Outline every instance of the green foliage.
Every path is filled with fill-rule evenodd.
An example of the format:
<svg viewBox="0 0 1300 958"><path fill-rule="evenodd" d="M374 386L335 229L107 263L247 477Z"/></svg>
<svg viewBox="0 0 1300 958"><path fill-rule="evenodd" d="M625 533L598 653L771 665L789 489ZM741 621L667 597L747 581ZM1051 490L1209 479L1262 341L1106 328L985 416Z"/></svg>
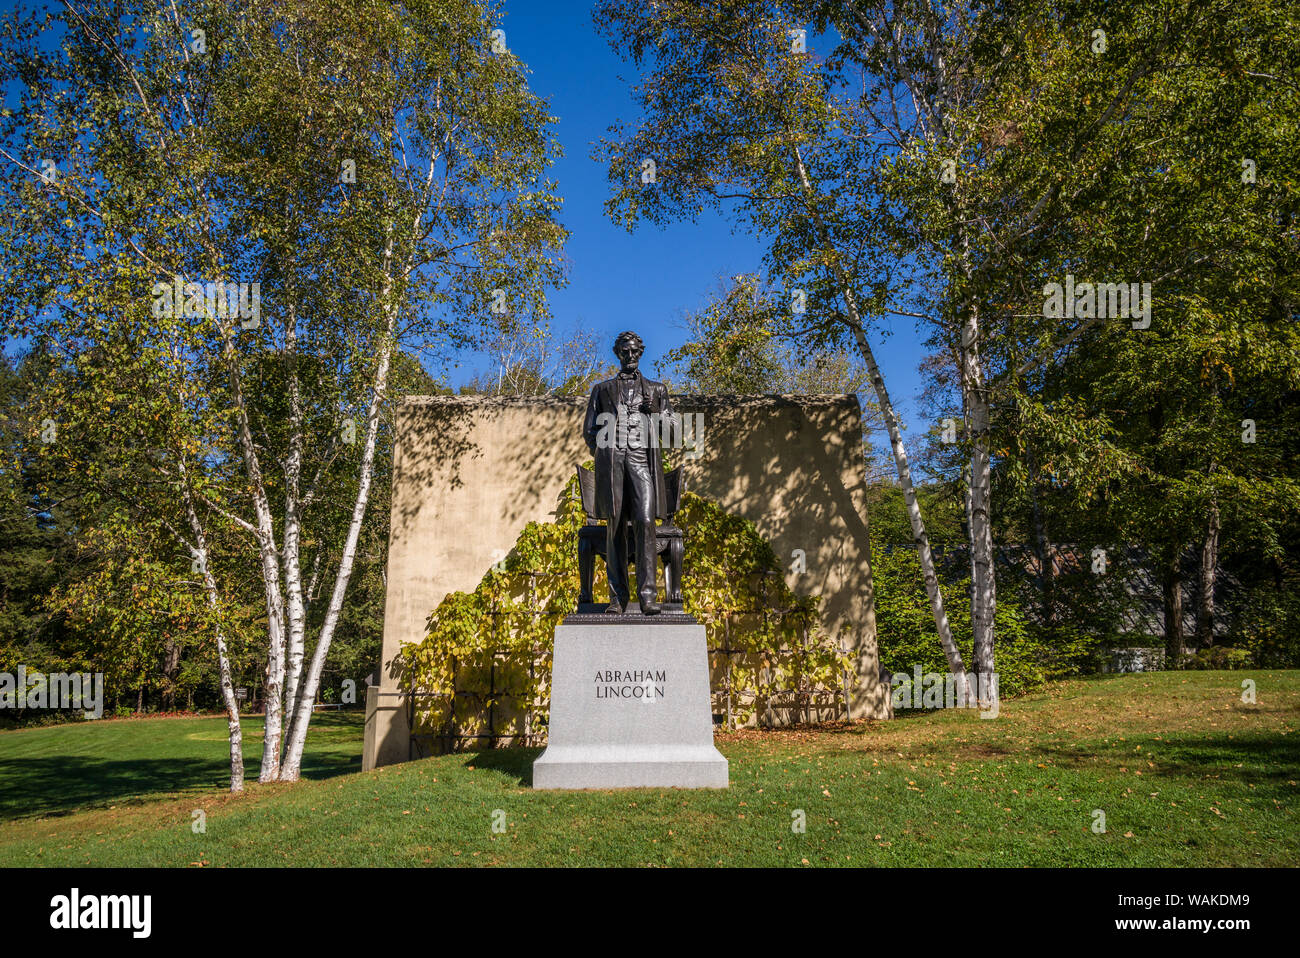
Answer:
<svg viewBox="0 0 1300 958"><path fill-rule="evenodd" d="M793 357L775 341L774 332L780 317L780 305L760 285L756 276L739 276L700 310L687 318L690 337L686 343L667 352L664 358L665 367L671 371L674 382L684 391L709 394L786 392L781 384L790 378L787 370Z"/></svg>
<svg viewBox="0 0 1300 958"><path fill-rule="evenodd" d="M489 570L473 592L449 594L430 616L426 640L403 649L402 681L416 697L414 730L417 736L474 736L492 732L533 736L547 720L551 653L555 626L578 606L579 578L576 549L578 531L584 521L575 476L561 493L554 523L529 523L502 564ZM838 689L849 659L818 632L817 598L797 596L786 586L775 554L750 521L727 513L713 502L686 492L676 519L689 536L682 581L687 610L705 626L714 674L726 673L717 694L729 697L734 720L743 724L761 714L782 693L810 695ZM602 592L599 574L594 591Z"/></svg>
<svg viewBox="0 0 1300 958"><path fill-rule="evenodd" d="M1165 8L1119 0L1094 11L1089 4L1027 4L988 19L1015 18L1005 43L989 46L1001 65L994 96L969 104L969 118L984 135L959 179L970 203L983 204L992 223L1019 203L1038 213L1037 227L1008 230L1020 253L981 277L997 317L987 348L992 367L1006 370L992 385L1005 399L993 428L1002 451L999 518L1061 543L1111 542L1144 546L1167 590L1184 584L1177 557L1210 541L1210 560L1251 591L1249 556L1263 553L1294 568L1294 556L1283 559L1283 541L1300 514L1294 455L1300 435L1294 396L1300 381L1300 331L1295 322L1300 256L1295 230L1299 105L1296 44L1276 41L1298 29L1295 4L1270 0L1245 5L1219 1ZM1044 282L1062 282L1068 272L1082 282L1151 281L1153 306L1145 330L1124 321L1043 317ZM1088 32L1104 28L1108 45L1102 56L1089 47ZM1181 640L1171 629L1167 651L1176 656ZM1243 439L1247 420L1260 437Z"/></svg>
<svg viewBox="0 0 1300 958"><path fill-rule="evenodd" d="M84 644L70 643L65 647L90 669L105 673L105 697L111 703L138 695L142 690L159 694L165 707L189 700L199 691L205 703L215 704L211 693L219 686L213 637L219 624L230 650L236 684L255 670L252 653L262 624L256 603L228 601L214 610L209 606L197 576L186 561L155 558L166 535L115 516L106 516L101 526L83 532L79 543L84 567L76 578L46 597L47 608L67 621Z"/></svg>
<svg viewBox="0 0 1300 958"><path fill-rule="evenodd" d="M947 673L948 669L924 589L924 580L916 551L908 546L889 546L873 541L872 557L876 591L876 617L881 665L892 672L911 673L918 664L923 672ZM1039 632L1028 627L1020 605L1000 595L996 611L999 688L1001 695L1015 695L1034 689L1050 678L1078 672L1091 651L1091 643L1082 637L1063 646L1046 644ZM945 603L953 636L966 661L971 661L973 642L970 614L970 573L943 582Z"/></svg>
<svg viewBox="0 0 1300 958"><path fill-rule="evenodd" d="M1283 588L1275 588L1271 585L1251 589L1245 596L1243 605L1234 621L1232 638L1237 648L1248 651L1254 663L1261 668L1294 667L1300 664L1300 599L1294 578Z"/></svg>
<svg viewBox="0 0 1300 958"><path fill-rule="evenodd" d="M872 571L875 584L877 634L881 665L892 672L911 673L918 664L923 672L948 672L926 593L919 558L910 541L899 493L893 488L878 491L879 497L870 514ZM1034 689L1047 680L1088 670L1102 639L1084 631L1062 629L1050 637L1028 620L1024 606L1006 590L999 592L995 623L998 640L997 670L1001 695L1015 695ZM969 563L962 561L962 572L941 578L945 604L954 639L967 662L973 650ZM934 487L921 487L920 497L931 502L928 512L939 535L935 545L965 546L960 534L958 508L942 500ZM954 553L936 556L941 570Z"/></svg>
<svg viewBox="0 0 1300 958"><path fill-rule="evenodd" d="M37 363L15 362L0 354L0 568L0 671L13 671L20 663L44 671L70 671L82 664L66 660L68 638L66 623L49 615L42 600L55 587L72 561L73 545L70 532L61 526L56 515L65 491L25 443L33 393L40 389L42 372Z"/></svg>
<svg viewBox="0 0 1300 958"><path fill-rule="evenodd" d="M1255 664L1250 651L1243 648L1232 648L1221 646L1214 646L1198 651L1184 659L1181 665L1183 669L1200 670L1231 670L1252 668Z"/></svg>

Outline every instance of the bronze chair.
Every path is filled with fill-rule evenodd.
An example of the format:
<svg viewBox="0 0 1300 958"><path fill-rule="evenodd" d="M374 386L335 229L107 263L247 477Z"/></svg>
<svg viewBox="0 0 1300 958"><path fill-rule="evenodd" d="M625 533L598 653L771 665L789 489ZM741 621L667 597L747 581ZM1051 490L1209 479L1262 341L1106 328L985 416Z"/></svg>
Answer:
<svg viewBox="0 0 1300 958"><path fill-rule="evenodd" d="M684 533L673 522L673 517L678 509L684 482L682 468L678 467L665 474L667 520L657 524L656 553L663 558L666 597L664 611L676 612L683 610L682 585L682 571L684 551ZM584 467L577 469L582 505L587 520L579 531L578 551L581 589L579 611L602 611L606 605L602 603L597 610L593 597L593 582L596 556L606 557L606 526L595 515L595 477L593 471ZM628 539L629 562L634 562L635 549L632 544L634 534L631 523L627 522L624 532ZM657 592L658 569L654 573Z"/></svg>

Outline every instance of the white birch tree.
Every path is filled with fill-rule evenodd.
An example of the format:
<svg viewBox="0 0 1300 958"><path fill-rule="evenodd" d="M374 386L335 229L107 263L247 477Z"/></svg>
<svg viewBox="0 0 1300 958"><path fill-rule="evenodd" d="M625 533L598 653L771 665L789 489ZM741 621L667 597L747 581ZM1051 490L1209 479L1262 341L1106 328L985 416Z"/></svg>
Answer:
<svg viewBox="0 0 1300 958"><path fill-rule="evenodd" d="M186 294L164 321L134 323L129 332L142 349L173 342L205 395L177 412L190 414L194 442L180 454L137 458L137 478L170 490L166 510L197 569L215 569L253 548L265 610L265 733L260 781L297 779L322 670L343 608L375 476L377 448L387 437L390 379L398 350L429 361L481 338L479 331L545 320L544 288L560 279L558 201L544 173L556 152L544 103L528 92L523 67L502 41L492 7L467 0L423 0L399 6L365 0L327 9L308 0L207 3L190 9L168 0L124 4L69 0L55 23L65 36L64 56L44 54L19 13L6 49L9 80L24 82L23 108L7 117L0 142L14 182L3 198L12 218L4 241L23 250L4 290L14 334L46 334L55 314L73 355L111 337L175 281ZM219 280L258 285L253 316L204 307L189 310L191 286ZM216 521L246 536L229 557L212 555L216 544L203 530ZM42 178L41 150L57 155L57 177ZM312 582L327 583L324 608L309 604ZM91 296L84 285L93 276L115 278ZM203 575L203 588L216 604L214 577ZM232 757L240 735L232 711Z"/></svg>

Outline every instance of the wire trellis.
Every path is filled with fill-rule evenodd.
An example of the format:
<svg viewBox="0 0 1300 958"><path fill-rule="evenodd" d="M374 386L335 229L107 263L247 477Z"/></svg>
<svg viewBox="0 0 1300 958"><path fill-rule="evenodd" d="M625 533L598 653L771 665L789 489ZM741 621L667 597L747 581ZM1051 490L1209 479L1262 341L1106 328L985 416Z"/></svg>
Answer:
<svg viewBox="0 0 1300 958"><path fill-rule="evenodd" d="M739 714L752 712L754 725L770 727L848 719L850 706L850 679L844 670L831 688L810 679L812 656L826 652L814 639L804 610L767 607L768 577L781 575L769 570L760 581L760 601L756 610L719 615L722 643L708 649L711 677L711 698L714 724L733 730L739 726ZM545 714L549 705L549 686L531 694L540 670L550 671L550 650L534 647L522 657L516 649L493 648L482 653L484 660L465 670L453 658L451 692L411 691L408 697L408 716L416 756L509 745L542 747L546 740ZM765 626L792 614L802 614L798 645L771 650L744 648L734 641L741 633L745 616L761 615ZM733 680L738 667L748 662L751 669L764 668L764 688L774 681L777 660L794 682L766 696ZM421 713L445 713L446 719L432 728L422 728ZM498 635L505 612L490 611L489 634ZM520 673L525 665L529 681L525 687L512 687L508 676ZM534 622L555 614L538 611L531 616Z"/></svg>

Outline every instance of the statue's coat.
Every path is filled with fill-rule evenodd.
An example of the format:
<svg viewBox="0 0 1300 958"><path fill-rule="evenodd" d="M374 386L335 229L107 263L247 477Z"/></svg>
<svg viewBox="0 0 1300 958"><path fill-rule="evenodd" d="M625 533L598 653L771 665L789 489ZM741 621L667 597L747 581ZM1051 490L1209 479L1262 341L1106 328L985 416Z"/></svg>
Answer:
<svg viewBox="0 0 1300 958"><path fill-rule="evenodd" d="M623 466L624 460L623 451L612 447L598 448L597 440L601 427L601 415L607 413L617 417L619 392L618 378L614 377L593 387L587 407L583 430L583 437L594 458L596 518L608 520L611 516L619 514L624 485ZM649 458L654 479L655 516L663 522L669 518L666 511L668 501L661 448L651 445ZM648 398L652 413L657 413L662 418L673 414L667 387L662 383L648 379L638 371L642 395Z"/></svg>

